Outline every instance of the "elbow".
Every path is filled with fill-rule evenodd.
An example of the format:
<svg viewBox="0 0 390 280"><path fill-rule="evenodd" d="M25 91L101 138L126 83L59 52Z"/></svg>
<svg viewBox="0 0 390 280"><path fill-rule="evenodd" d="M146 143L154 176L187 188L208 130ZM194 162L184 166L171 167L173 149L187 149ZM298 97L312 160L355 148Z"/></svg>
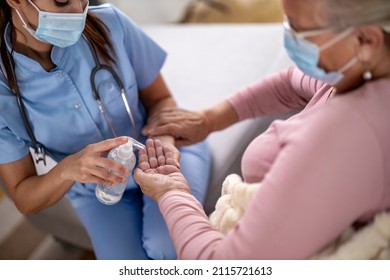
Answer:
<svg viewBox="0 0 390 280"><path fill-rule="evenodd" d="M29 208L22 205L19 205L15 203L15 205L18 211L22 214L26 216L34 214L38 212L39 211L34 211L33 209L29 209Z"/></svg>
<svg viewBox="0 0 390 280"><path fill-rule="evenodd" d="M36 196L28 192L23 191L23 190L19 185L12 189L14 190L9 192L9 195L18 211L22 214L27 216L31 215L36 214L48 207L48 203L50 203L46 200L43 200L41 196Z"/></svg>
<svg viewBox="0 0 390 280"><path fill-rule="evenodd" d="M14 203L18 211L22 214L26 216L33 215L38 213L43 209L41 209L37 207L33 207L32 205L30 205L27 203L16 200L14 200Z"/></svg>

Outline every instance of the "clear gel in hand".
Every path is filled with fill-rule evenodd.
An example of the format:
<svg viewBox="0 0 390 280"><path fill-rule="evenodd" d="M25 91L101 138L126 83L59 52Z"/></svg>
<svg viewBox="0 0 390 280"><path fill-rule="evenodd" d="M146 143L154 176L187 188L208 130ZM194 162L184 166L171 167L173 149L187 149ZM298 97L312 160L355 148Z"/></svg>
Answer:
<svg viewBox="0 0 390 280"><path fill-rule="evenodd" d="M138 148L145 148L145 146L134 139L129 137L128 142L113 149L108 153L108 158L113 160L121 164L127 168L131 173L135 167L136 159L134 149ZM102 184L98 184L95 191L97 199L102 203L108 205L114 205L120 201L126 188L127 183L119 183L119 184L112 186Z"/></svg>

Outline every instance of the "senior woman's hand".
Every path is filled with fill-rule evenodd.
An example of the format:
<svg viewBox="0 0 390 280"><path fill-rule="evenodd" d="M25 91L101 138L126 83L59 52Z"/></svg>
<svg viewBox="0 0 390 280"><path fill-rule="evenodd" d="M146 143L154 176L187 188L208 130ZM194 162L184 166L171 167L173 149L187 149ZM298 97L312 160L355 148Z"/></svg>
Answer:
<svg viewBox="0 0 390 280"><path fill-rule="evenodd" d="M138 167L134 172L134 178L141 188L142 192L157 202L163 194L173 190L190 193L190 189L186 180L180 171L180 166L174 155L173 148L166 145L163 146L160 140L155 140L149 139L146 143L146 150L142 148L139 152L139 160Z"/></svg>
<svg viewBox="0 0 390 280"><path fill-rule="evenodd" d="M175 139L175 146L184 146L193 144L202 141L208 136L211 131L211 125L206 113L203 111L192 111L176 108L171 108L162 110L156 113L148 119L148 124L143 128L142 133L151 137L162 135L172 135Z"/></svg>

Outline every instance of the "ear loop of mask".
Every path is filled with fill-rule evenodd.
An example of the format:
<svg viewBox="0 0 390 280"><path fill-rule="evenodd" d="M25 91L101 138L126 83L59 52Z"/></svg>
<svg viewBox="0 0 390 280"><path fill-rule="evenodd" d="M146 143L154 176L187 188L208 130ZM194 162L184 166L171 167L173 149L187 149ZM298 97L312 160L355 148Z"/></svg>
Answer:
<svg viewBox="0 0 390 280"><path fill-rule="evenodd" d="M339 72L343 73L345 72L356 63L358 62L358 58L357 57L353 57L350 61L345 64L339 71Z"/></svg>
<svg viewBox="0 0 390 280"><path fill-rule="evenodd" d="M349 35L354 31L354 28L350 27L352 28L349 28L343 32L340 33L329 41L324 44L325 45L319 46L319 48L320 52L330 47ZM356 63L358 62L358 58L356 57L354 57L346 63L338 72L343 73L345 72Z"/></svg>
<svg viewBox="0 0 390 280"><path fill-rule="evenodd" d="M35 32L35 30L34 30L28 25L27 24L21 15L19 11L15 9L15 10L19 17L22 23L22 24L27 31L31 34L33 35Z"/></svg>
<svg viewBox="0 0 390 280"><path fill-rule="evenodd" d="M41 10L34 4L36 3L34 3L30 0L27 1L39 12L41 12Z"/></svg>
<svg viewBox="0 0 390 280"><path fill-rule="evenodd" d="M22 22L23 26L32 34L35 33L35 30L34 30L28 25L27 24L23 18L20 13L16 8L15 10L19 17ZM37 11L39 15L39 11L40 12L42 11L30 0L27 1L37 10Z"/></svg>
<svg viewBox="0 0 390 280"><path fill-rule="evenodd" d="M353 33L354 29L354 28L351 27L344 31L340 33L327 42L320 46L319 47L320 52L330 47L340 41L344 38Z"/></svg>

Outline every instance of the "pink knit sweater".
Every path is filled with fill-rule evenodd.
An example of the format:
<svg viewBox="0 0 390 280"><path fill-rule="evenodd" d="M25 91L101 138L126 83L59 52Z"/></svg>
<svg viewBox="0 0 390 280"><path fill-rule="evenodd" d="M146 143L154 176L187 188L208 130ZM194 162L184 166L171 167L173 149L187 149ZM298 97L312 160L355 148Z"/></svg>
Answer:
<svg viewBox="0 0 390 280"><path fill-rule="evenodd" d="M303 111L286 121L275 121L266 132L259 136L249 145L242 159L242 172L246 182L262 182L262 187L256 194L239 224L225 236L211 228L201 205L190 195L173 191L166 193L159 201L160 209L165 218L180 259L305 259L313 255L335 238L347 227L357 221L365 221L378 212L390 207L390 78L370 82L352 92L329 99L332 88L328 85L305 76L293 67L287 71L258 82L237 93L228 100L236 110L241 120L299 109Z"/></svg>

